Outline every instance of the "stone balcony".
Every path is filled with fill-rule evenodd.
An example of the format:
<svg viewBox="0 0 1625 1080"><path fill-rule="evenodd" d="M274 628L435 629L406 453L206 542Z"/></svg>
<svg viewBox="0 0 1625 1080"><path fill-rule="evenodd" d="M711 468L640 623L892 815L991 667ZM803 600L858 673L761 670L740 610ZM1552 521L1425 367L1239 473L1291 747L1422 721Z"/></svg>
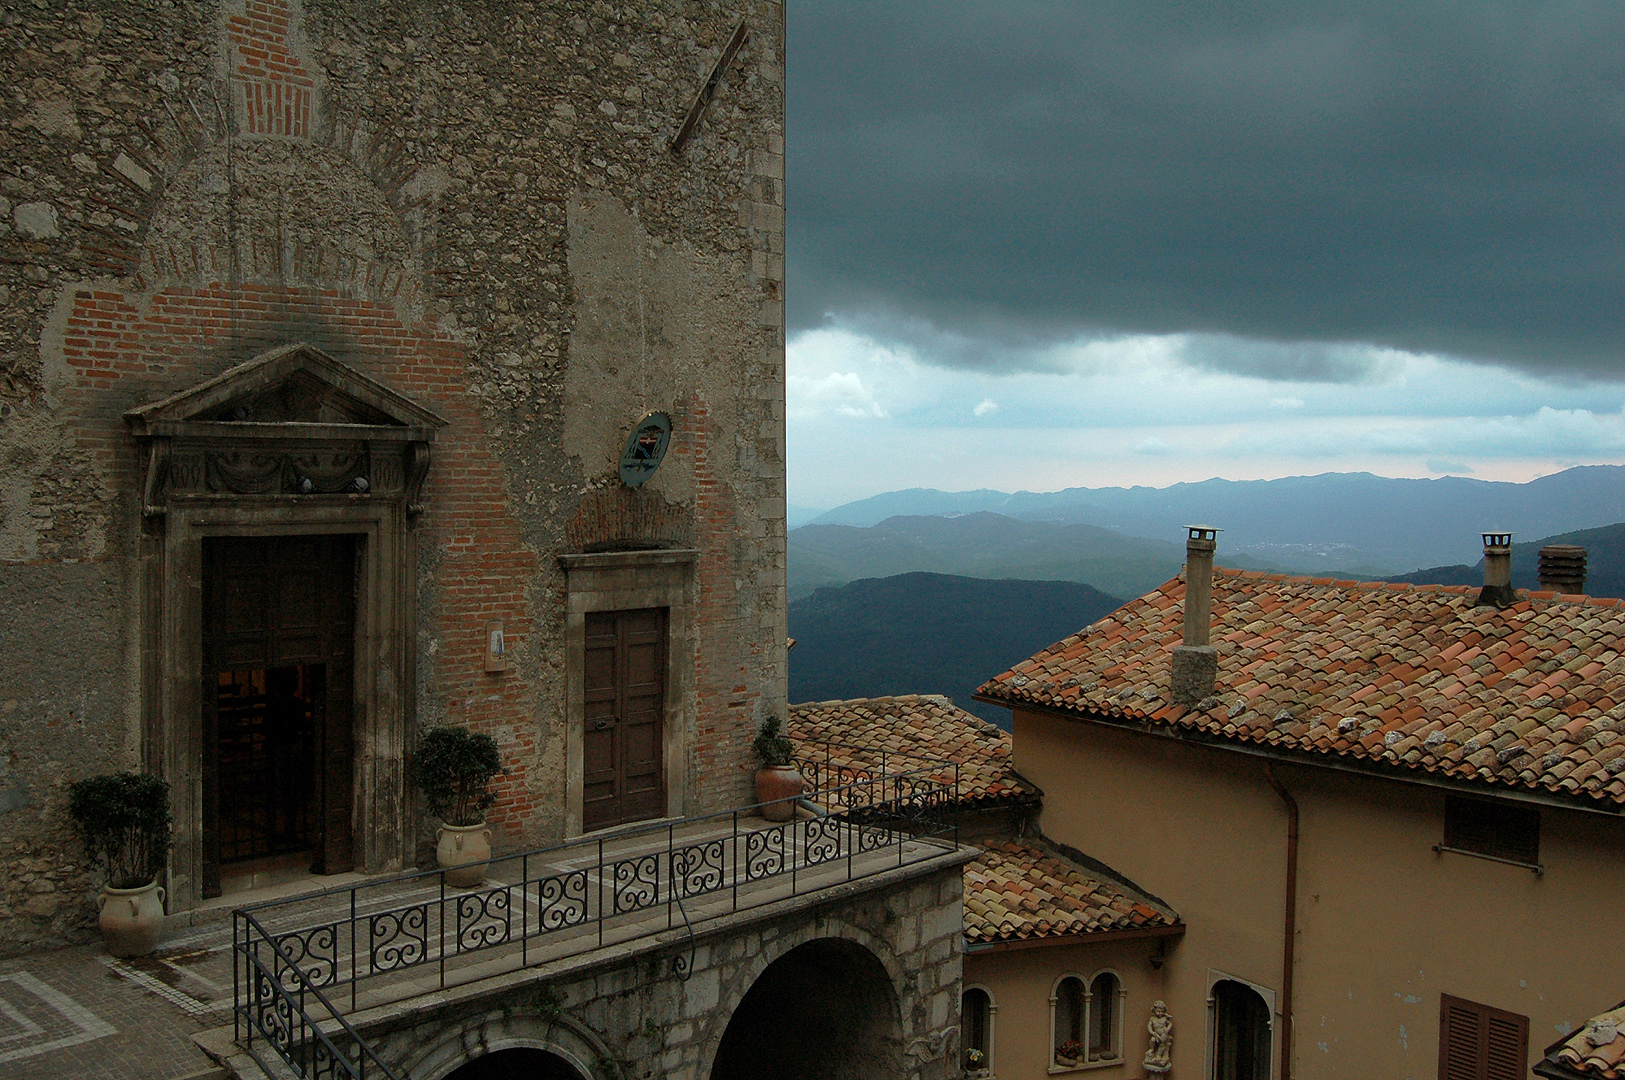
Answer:
<svg viewBox="0 0 1625 1080"><path fill-rule="evenodd" d="M925 997L891 1039L914 1049L881 1075L934 1076L950 1057L944 1041L957 1007L958 958L960 866L967 857L944 813L954 789L926 773L886 774L843 766L838 773L813 766L811 799L790 822L771 823L752 810L638 827L493 860L476 888L456 889L434 871L238 908L214 941L187 950L185 969L167 983L219 987L214 1004L232 1023L198 1035L199 1045L238 1074L439 1078L419 1060L470 1009L509 1016L514 1001L547 986L546 999L606 1014L581 1028L586 1043L627 1044L626 1019L615 1019L612 986L667 986L641 1012L646 1036L653 1016L663 1016L659 1031L691 1032L694 1046L658 1039L668 1075L719 1075L714 1059L731 1014L722 983L742 976L780 934L823 940L813 927L839 924L882 959L890 1011L918 992ZM583 1049L553 1048L582 1078L602 1075ZM933 973L925 987L912 987L917 967ZM920 1020L931 1029L904 1040Z"/></svg>

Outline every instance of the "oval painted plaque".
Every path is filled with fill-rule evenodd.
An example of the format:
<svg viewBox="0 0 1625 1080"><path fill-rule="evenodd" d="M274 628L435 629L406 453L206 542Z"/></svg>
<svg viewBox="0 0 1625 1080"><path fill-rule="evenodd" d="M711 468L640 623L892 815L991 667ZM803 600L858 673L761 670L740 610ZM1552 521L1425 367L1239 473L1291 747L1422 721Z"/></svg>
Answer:
<svg viewBox="0 0 1625 1080"><path fill-rule="evenodd" d="M620 465L620 477L627 486L636 487L648 479L658 468L666 452L670 437L671 426L669 417L663 412L652 412L640 420L626 442Z"/></svg>

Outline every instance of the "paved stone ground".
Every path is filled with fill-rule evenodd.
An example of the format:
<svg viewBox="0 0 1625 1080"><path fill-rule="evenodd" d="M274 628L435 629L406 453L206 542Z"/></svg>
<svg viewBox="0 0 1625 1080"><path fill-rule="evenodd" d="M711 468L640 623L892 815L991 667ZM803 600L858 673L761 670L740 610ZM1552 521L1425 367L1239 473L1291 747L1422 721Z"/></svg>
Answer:
<svg viewBox="0 0 1625 1080"><path fill-rule="evenodd" d="M225 1011L211 1011L209 1003L170 986L158 973L185 984L168 973L175 963L113 960L99 944L31 954L0 962L0 1078L7 1080L164 1080L210 1074L211 1061L193 1044L190 1033L229 1021L229 986ZM167 946L161 955L178 950Z"/></svg>

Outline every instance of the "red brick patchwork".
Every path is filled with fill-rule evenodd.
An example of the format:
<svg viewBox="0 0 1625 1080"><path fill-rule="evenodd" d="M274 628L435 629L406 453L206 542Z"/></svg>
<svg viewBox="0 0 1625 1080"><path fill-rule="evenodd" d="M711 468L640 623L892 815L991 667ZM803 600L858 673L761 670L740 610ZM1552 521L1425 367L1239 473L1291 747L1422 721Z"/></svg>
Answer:
<svg viewBox="0 0 1625 1080"><path fill-rule="evenodd" d="M246 0L245 14L227 19L227 30L237 61L232 80L241 93L245 108L248 133L304 137L311 135L311 110L314 82L296 58L288 50L291 10L288 0Z"/></svg>

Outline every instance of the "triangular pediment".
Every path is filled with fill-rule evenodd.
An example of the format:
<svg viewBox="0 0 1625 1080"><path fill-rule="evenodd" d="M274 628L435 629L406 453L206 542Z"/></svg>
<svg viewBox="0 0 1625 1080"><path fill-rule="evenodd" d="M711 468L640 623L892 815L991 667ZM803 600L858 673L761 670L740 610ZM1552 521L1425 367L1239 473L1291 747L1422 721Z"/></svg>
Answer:
<svg viewBox="0 0 1625 1080"><path fill-rule="evenodd" d="M273 428L353 430L360 437L370 432L427 441L446 421L433 412L309 344L295 343L269 350L194 387L124 414L137 435L225 434L234 428L262 431Z"/></svg>

